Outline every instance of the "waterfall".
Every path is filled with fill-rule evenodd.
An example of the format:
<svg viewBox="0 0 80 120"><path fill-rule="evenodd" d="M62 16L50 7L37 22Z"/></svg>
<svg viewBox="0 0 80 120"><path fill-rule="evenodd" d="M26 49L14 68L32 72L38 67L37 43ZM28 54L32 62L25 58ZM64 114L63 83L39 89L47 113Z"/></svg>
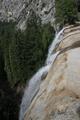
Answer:
<svg viewBox="0 0 80 120"><path fill-rule="evenodd" d="M56 45L61 41L63 36L64 28L57 34L56 34L55 38L49 48L48 52L48 56L47 57L45 66L44 66L38 70L36 74L31 78L29 82L28 87L25 88L24 94L22 100L22 102L20 108L19 120L24 120L24 116L33 99L39 90L41 82L41 80L43 80L46 76L52 65L56 58L59 53L59 51L55 53L53 53L53 49L54 50Z"/></svg>
<svg viewBox="0 0 80 120"><path fill-rule="evenodd" d="M29 106L32 100L36 94L38 92L41 81L43 78L44 77L46 76L48 71L49 71L50 67L50 65L46 65L48 66L45 66L38 70L38 71L31 79L29 83L28 88L26 88L24 94L21 105L20 116L20 120L24 120L22 119L24 116L24 114L27 109Z"/></svg>
<svg viewBox="0 0 80 120"><path fill-rule="evenodd" d="M63 37L64 29L66 28L64 28L58 33L56 33L55 38L54 38L52 43L49 48L48 53L47 60L46 58L46 63L47 63L52 55L53 54L54 56L53 52L56 46L56 45L60 43Z"/></svg>

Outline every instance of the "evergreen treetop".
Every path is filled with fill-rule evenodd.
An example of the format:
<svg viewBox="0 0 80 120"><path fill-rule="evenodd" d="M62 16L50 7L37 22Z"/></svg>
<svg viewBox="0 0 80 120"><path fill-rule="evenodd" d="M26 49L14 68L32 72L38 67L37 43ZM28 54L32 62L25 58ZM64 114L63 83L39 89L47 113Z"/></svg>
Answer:
<svg viewBox="0 0 80 120"><path fill-rule="evenodd" d="M55 0L56 13L55 14L56 19L56 23L59 23L61 25L70 24L74 24L77 20L78 19L77 12L78 14L77 7L76 0Z"/></svg>

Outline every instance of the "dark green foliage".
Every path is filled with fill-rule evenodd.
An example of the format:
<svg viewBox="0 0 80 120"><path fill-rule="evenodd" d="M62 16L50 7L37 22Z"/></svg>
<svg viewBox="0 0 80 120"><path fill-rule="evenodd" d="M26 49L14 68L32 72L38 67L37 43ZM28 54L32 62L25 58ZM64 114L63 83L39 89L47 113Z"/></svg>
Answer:
<svg viewBox="0 0 80 120"><path fill-rule="evenodd" d="M27 28L24 32L15 29L15 23L9 22L11 23L0 23L0 46L3 52L4 59L5 63L5 68L4 68L6 72L8 77L8 81L9 81L12 87L16 85L17 83L21 83L22 84L26 82L26 80L30 79L33 74L42 66L46 58L46 54L48 49L48 47L52 40L54 35L54 30L51 26L50 24L42 25L41 22L40 18L38 17L33 13L32 14L28 21L27 22Z"/></svg>
<svg viewBox="0 0 80 120"><path fill-rule="evenodd" d="M4 68L7 74L8 79L11 84L12 79L13 81L12 77L12 74L10 60L9 49L12 39L14 40L14 36L15 32L14 34L15 30L15 26L14 28L15 24L16 23L9 22L11 23L2 22L4 23L0 22L0 47L2 50L5 64L5 68Z"/></svg>
<svg viewBox="0 0 80 120"><path fill-rule="evenodd" d="M15 94L15 93L10 87L8 81L4 79L0 79L0 120L18 120L18 114L19 106L17 105L19 105L17 97Z"/></svg>
<svg viewBox="0 0 80 120"><path fill-rule="evenodd" d="M46 58L48 47L52 40L54 35L54 30L51 26L50 24L42 25L39 17L37 17L33 12L27 23L27 29L23 32L20 30L16 30L15 27L16 23L10 22L8 23L4 22L0 22L0 114L1 112L0 119L3 120L1 119L12 120L17 120L18 115L18 111L19 99L17 99L16 93L17 92L12 90L15 88L16 88L21 85L22 86L24 85L27 80L31 78L34 73L43 65ZM18 104L17 102L18 100Z"/></svg>
<svg viewBox="0 0 80 120"><path fill-rule="evenodd" d="M30 79L35 72L43 65L46 58L48 47L52 40L54 35L54 30L51 26L50 24L42 25L41 22L40 18L38 17L33 13L32 14L28 21L26 25L27 27L27 28L23 33L21 30L17 30L15 29L16 23L10 22L9 23L5 22L0 22L0 111L1 115L0 116L0 120L6 119L7 120L17 120L18 118L18 112L19 108L20 96L19 97L21 91L19 91L19 94L16 94L16 89L19 87L24 85L26 81Z"/></svg>
<svg viewBox="0 0 80 120"><path fill-rule="evenodd" d="M77 11L78 13L77 8L76 0L57 0L55 1L56 11L56 16L55 14L56 18L56 22L59 23L61 24L59 25L63 25L67 23L70 24L74 24L78 18L77 17Z"/></svg>
<svg viewBox="0 0 80 120"><path fill-rule="evenodd" d="M41 23L40 18L39 18L34 14L32 14L32 15L29 19L27 23L27 28L24 32L18 31L17 32L15 35L15 40L12 42L9 53L10 53L11 66L13 75L14 82L19 81L22 83L26 82L26 80L30 79L33 74L42 66L46 57L46 55L49 43L50 43L53 37L54 30L53 29L50 25L51 24L49 24L42 26Z"/></svg>
<svg viewBox="0 0 80 120"><path fill-rule="evenodd" d="M18 120L18 112L19 108L18 104L19 106L19 101L17 95L16 97L16 92L12 90L8 81L6 72L4 68L5 66L3 52L1 48L0 49L0 120Z"/></svg>
<svg viewBox="0 0 80 120"><path fill-rule="evenodd" d="M80 13L80 0L76 0L77 2L78 13L79 11Z"/></svg>

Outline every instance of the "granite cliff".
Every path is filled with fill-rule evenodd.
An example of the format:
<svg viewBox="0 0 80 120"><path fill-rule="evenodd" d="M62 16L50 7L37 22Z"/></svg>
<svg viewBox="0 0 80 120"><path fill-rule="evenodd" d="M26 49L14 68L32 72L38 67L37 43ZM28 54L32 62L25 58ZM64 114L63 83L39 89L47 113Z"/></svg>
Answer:
<svg viewBox="0 0 80 120"><path fill-rule="evenodd" d="M8 21L12 20L18 23L18 27L22 29L24 29L25 23L29 17L31 13L31 11L33 11L41 18L42 22L42 23L46 23L50 22L53 23L54 19L54 10L55 12L54 4L54 0L48 0L50 1L46 0L0 0L0 20L3 21L5 20Z"/></svg>
<svg viewBox="0 0 80 120"><path fill-rule="evenodd" d="M63 37L61 41L57 45L56 43L55 52L60 51L50 69L47 76L46 77L42 82L40 86L40 88L38 92L32 101L32 102L29 107L25 114L25 119L23 120L80 120L80 26L68 26L67 28L66 26L63 32Z"/></svg>

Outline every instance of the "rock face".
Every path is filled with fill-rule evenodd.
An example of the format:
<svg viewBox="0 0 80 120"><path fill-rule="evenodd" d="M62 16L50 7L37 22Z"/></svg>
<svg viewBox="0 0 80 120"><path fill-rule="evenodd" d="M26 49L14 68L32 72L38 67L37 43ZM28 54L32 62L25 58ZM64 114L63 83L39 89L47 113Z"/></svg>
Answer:
<svg viewBox="0 0 80 120"><path fill-rule="evenodd" d="M39 91L33 100L30 106L25 115L25 120L80 120L80 26L75 26L77 27L72 26L68 26L64 31L64 37L63 39L58 46L57 48L56 46L56 51L60 50L60 54L57 57L48 74L45 80L43 80L41 86L40 84L40 89Z"/></svg>
<svg viewBox="0 0 80 120"><path fill-rule="evenodd" d="M38 14L42 21L42 23L46 23L50 21L51 22L55 21L54 20L54 10L55 12L54 4L54 0L0 0L0 20L6 20L10 21L8 20L13 20L18 22L18 26L21 28L23 28L25 24L25 23L27 20L32 10L37 14Z"/></svg>

